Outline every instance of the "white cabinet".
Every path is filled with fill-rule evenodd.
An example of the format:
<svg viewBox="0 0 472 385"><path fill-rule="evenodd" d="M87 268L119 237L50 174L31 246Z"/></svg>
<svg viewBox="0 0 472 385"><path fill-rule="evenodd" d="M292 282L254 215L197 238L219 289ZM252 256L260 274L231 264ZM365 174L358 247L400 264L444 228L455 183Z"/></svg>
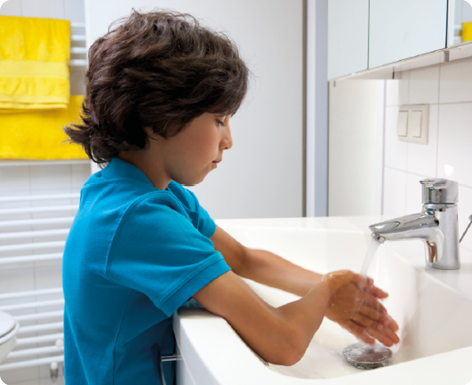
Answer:
<svg viewBox="0 0 472 385"><path fill-rule="evenodd" d="M369 53L369 69L426 53L445 48L447 32L447 13L448 5L446 0L370 0Z"/></svg>
<svg viewBox="0 0 472 385"><path fill-rule="evenodd" d="M368 69L374 68L445 48L448 40L448 0L329 0L328 51L328 79L333 79ZM449 41L454 29L451 25L454 21L451 15L452 9L451 2L459 3L462 8L468 8L461 3L465 0L449 0Z"/></svg>
<svg viewBox="0 0 472 385"><path fill-rule="evenodd" d="M348 74L364 70L368 68L368 50L369 0L330 0L328 11L328 79L334 78Z"/></svg>

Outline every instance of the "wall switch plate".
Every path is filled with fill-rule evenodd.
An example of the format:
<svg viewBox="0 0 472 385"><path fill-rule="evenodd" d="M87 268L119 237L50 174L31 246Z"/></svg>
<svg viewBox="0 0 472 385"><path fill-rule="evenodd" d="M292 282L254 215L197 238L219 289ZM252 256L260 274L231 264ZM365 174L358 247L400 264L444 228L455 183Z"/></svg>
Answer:
<svg viewBox="0 0 472 385"><path fill-rule="evenodd" d="M429 105L400 105L397 127L397 133L399 140L422 144L428 144L429 118Z"/></svg>

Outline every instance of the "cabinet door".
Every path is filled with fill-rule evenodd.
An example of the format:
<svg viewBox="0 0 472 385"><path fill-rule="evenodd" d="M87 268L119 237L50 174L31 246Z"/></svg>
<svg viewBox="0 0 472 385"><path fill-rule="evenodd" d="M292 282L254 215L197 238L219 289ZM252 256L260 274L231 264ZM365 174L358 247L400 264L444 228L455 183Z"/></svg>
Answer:
<svg viewBox="0 0 472 385"><path fill-rule="evenodd" d="M469 1L463 0L449 0L448 23L448 47L458 45L467 42L472 41L472 5Z"/></svg>
<svg viewBox="0 0 472 385"><path fill-rule="evenodd" d="M370 0L369 58L369 69L447 47L446 46L447 22L447 0Z"/></svg>
<svg viewBox="0 0 472 385"><path fill-rule="evenodd" d="M364 70L368 68L368 42L369 20L369 0L329 0L328 17L328 78L331 79L356 72Z"/></svg>

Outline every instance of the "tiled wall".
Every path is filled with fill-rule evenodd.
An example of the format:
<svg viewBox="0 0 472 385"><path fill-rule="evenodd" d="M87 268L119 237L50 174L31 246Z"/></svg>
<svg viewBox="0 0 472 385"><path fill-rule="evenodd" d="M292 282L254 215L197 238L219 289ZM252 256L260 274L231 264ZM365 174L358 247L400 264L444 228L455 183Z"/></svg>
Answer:
<svg viewBox="0 0 472 385"><path fill-rule="evenodd" d="M67 19L72 21L70 22L79 22L83 23L85 19L84 16L85 13L83 0L9 0L1 7L0 12L1 15L15 16L36 17Z"/></svg>
<svg viewBox="0 0 472 385"><path fill-rule="evenodd" d="M421 179L431 177L444 177L459 182L459 226L461 234L468 224L468 217L472 212L472 58L458 60L403 72L395 75L396 79L386 81L384 176L383 214L390 217L419 212L421 208ZM429 141L427 145L399 141L396 133L399 106L404 104L430 104L429 129ZM472 232L462 241L465 247L472 249Z"/></svg>
<svg viewBox="0 0 472 385"><path fill-rule="evenodd" d="M5 166L0 159L0 197L11 196L52 194L78 192L91 173L90 162L71 162L67 164L60 162L46 165L42 164L33 165ZM60 287L62 283L61 270L61 261L50 261L46 262L37 262L19 266L9 265L0 268L0 294ZM0 15L69 19L73 22L84 23L84 0L9 0L0 9ZM9 371L0 374L3 381L9 385L47 385L51 384L48 365ZM85 93L83 82L84 68L71 68L71 94L80 95ZM24 214L21 218L17 216L12 218L1 216L0 221L24 219L35 219L49 216L45 214ZM24 207L25 203L0 203L0 209ZM79 200L67 200L60 202L48 202L48 204L77 204ZM64 380L61 375L55 385L63 384ZM30 206L38 206L45 202L33 202ZM1 228L0 232L6 232L14 230ZM74 213L66 213L61 214L67 216Z"/></svg>

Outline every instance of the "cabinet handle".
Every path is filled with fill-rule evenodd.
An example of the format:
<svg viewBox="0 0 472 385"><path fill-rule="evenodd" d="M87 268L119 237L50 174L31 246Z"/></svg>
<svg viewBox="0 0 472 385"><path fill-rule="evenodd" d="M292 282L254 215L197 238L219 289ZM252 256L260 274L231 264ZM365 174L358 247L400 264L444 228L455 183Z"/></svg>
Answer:
<svg viewBox="0 0 472 385"><path fill-rule="evenodd" d="M162 385L167 385L166 382L164 374L163 366L163 362L177 361L182 360L182 356L178 355L160 356L159 354L159 359L160 373L161 381Z"/></svg>

